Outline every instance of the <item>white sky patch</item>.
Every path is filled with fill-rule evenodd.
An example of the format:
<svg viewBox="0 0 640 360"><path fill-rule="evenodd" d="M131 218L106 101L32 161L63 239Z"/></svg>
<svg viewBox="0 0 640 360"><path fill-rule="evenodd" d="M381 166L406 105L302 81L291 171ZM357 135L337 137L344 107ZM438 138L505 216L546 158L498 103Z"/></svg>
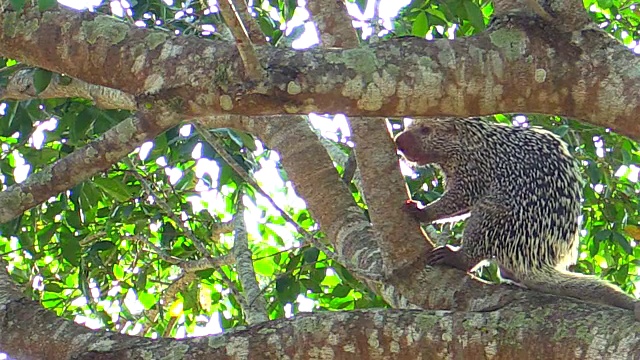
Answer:
<svg viewBox="0 0 640 360"><path fill-rule="evenodd" d="M102 4L102 0L58 0L59 3L66 6L81 10L82 9L88 9L92 11L96 7L97 7Z"/></svg>
<svg viewBox="0 0 640 360"><path fill-rule="evenodd" d="M144 143L139 147L138 154L139 158L143 161L146 160L149 154L153 148L154 146L154 142L152 141L148 141Z"/></svg>
<svg viewBox="0 0 640 360"><path fill-rule="evenodd" d="M18 151L14 150L12 154L15 160L14 176L16 183L22 183L27 177L32 166L27 164L22 156Z"/></svg>
<svg viewBox="0 0 640 360"><path fill-rule="evenodd" d="M198 322L206 324L203 326L199 326L197 324L192 333L187 336L192 337L199 337L209 335L222 333L221 323L219 313L220 312L214 311L209 318L203 315L199 315L197 318Z"/></svg>
<svg viewBox="0 0 640 360"><path fill-rule="evenodd" d="M630 181L636 183L638 182L639 173L640 171L640 167L637 166L633 164L628 166L627 165L623 165L619 167L617 171L615 172L614 176L619 177L625 177Z"/></svg>
<svg viewBox="0 0 640 360"><path fill-rule="evenodd" d="M176 167L174 168L165 168L165 173L169 178L169 180L170 184L174 185L182 178L183 172L182 170Z"/></svg>
<svg viewBox="0 0 640 360"><path fill-rule="evenodd" d="M29 142L31 146L37 149L42 149L45 139L45 135L44 131L52 131L56 129L58 122L56 118L52 118L48 120L40 123L36 123L36 129L32 135Z"/></svg>

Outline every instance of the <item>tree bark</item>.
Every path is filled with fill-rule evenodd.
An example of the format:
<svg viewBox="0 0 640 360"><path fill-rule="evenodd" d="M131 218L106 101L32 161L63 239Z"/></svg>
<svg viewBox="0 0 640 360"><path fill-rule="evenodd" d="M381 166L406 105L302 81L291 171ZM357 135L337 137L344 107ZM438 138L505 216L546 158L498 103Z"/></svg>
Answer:
<svg viewBox="0 0 640 360"><path fill-rule="evenodd" d="M543 22L527 17L509 16L496 20L490 29L474 37L429 41L413 38L395 39L352 49L314 49L303 51L270 47L258 47L259 61L268 71L263 79L248 83L243 77L242 64L233 43L184 36L176 37L157 31L138 28L113 18L61 9L41 13L29 7L20 14L6 9L0 16L0 54L29 64L72 76L87 82L112 88L137 96L142 101L174 98L175 111L187 118L227 113L249 115L328 113L343 113L350 116L470 116L500 113L541 113L567 116L608 128L633 138L640 139L640 126L636 114L640 113L640 58L594 25L573 31L548 31Z"/></svg>

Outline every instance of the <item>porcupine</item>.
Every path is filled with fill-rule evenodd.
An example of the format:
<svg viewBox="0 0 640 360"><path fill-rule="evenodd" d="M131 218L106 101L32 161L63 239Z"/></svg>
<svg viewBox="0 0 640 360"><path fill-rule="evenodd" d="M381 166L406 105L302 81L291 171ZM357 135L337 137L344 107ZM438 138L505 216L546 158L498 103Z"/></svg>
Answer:
<svg viewBox="0 0 640 360"><path fill-rule="evenodd" d="M425 223L468 213L460 249L456 251L447 246L436 248L426 256L428 265L446 265L468 271L483 260L495 260L506 277L533 290L636 311L636 319L640 320L640 302L611 284L593 277L567 271L567 267L576 261L579 243L579 219L581 212L581 181L576 162L569 152L565 143L552 133L544 130L489 123L476 119L445 118L417 120L395 139L398 148L406 159L419 165L437 164L445 177L445 191L439 199L420 209L416 202L408 201L403 208Z"/></svg>

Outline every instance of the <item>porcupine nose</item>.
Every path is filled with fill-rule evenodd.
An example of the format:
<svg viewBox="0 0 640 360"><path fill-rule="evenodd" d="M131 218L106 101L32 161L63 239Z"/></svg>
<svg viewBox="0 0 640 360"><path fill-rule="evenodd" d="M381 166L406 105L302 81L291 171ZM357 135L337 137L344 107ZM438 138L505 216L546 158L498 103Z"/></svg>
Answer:
<svg viewBox="0 0 640 360"><path fill-rule="evenodd" d="M410 144L415 142L411 133L406 131L404 132L399 134L395 139L396 146L399 151L403 153L409 148L410 148Z"/></svg>

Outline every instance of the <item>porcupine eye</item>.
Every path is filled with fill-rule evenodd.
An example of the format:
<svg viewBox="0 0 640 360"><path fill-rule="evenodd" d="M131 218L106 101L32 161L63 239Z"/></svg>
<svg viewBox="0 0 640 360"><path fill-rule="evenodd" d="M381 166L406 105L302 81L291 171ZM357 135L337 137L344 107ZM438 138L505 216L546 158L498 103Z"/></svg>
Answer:
<svg viewBox="0 0 640 360"><path fill-rule="evenodd" d="M427 127L421 127L419 131L421 135L429 135L431 131L431 129Z"/></svg>

